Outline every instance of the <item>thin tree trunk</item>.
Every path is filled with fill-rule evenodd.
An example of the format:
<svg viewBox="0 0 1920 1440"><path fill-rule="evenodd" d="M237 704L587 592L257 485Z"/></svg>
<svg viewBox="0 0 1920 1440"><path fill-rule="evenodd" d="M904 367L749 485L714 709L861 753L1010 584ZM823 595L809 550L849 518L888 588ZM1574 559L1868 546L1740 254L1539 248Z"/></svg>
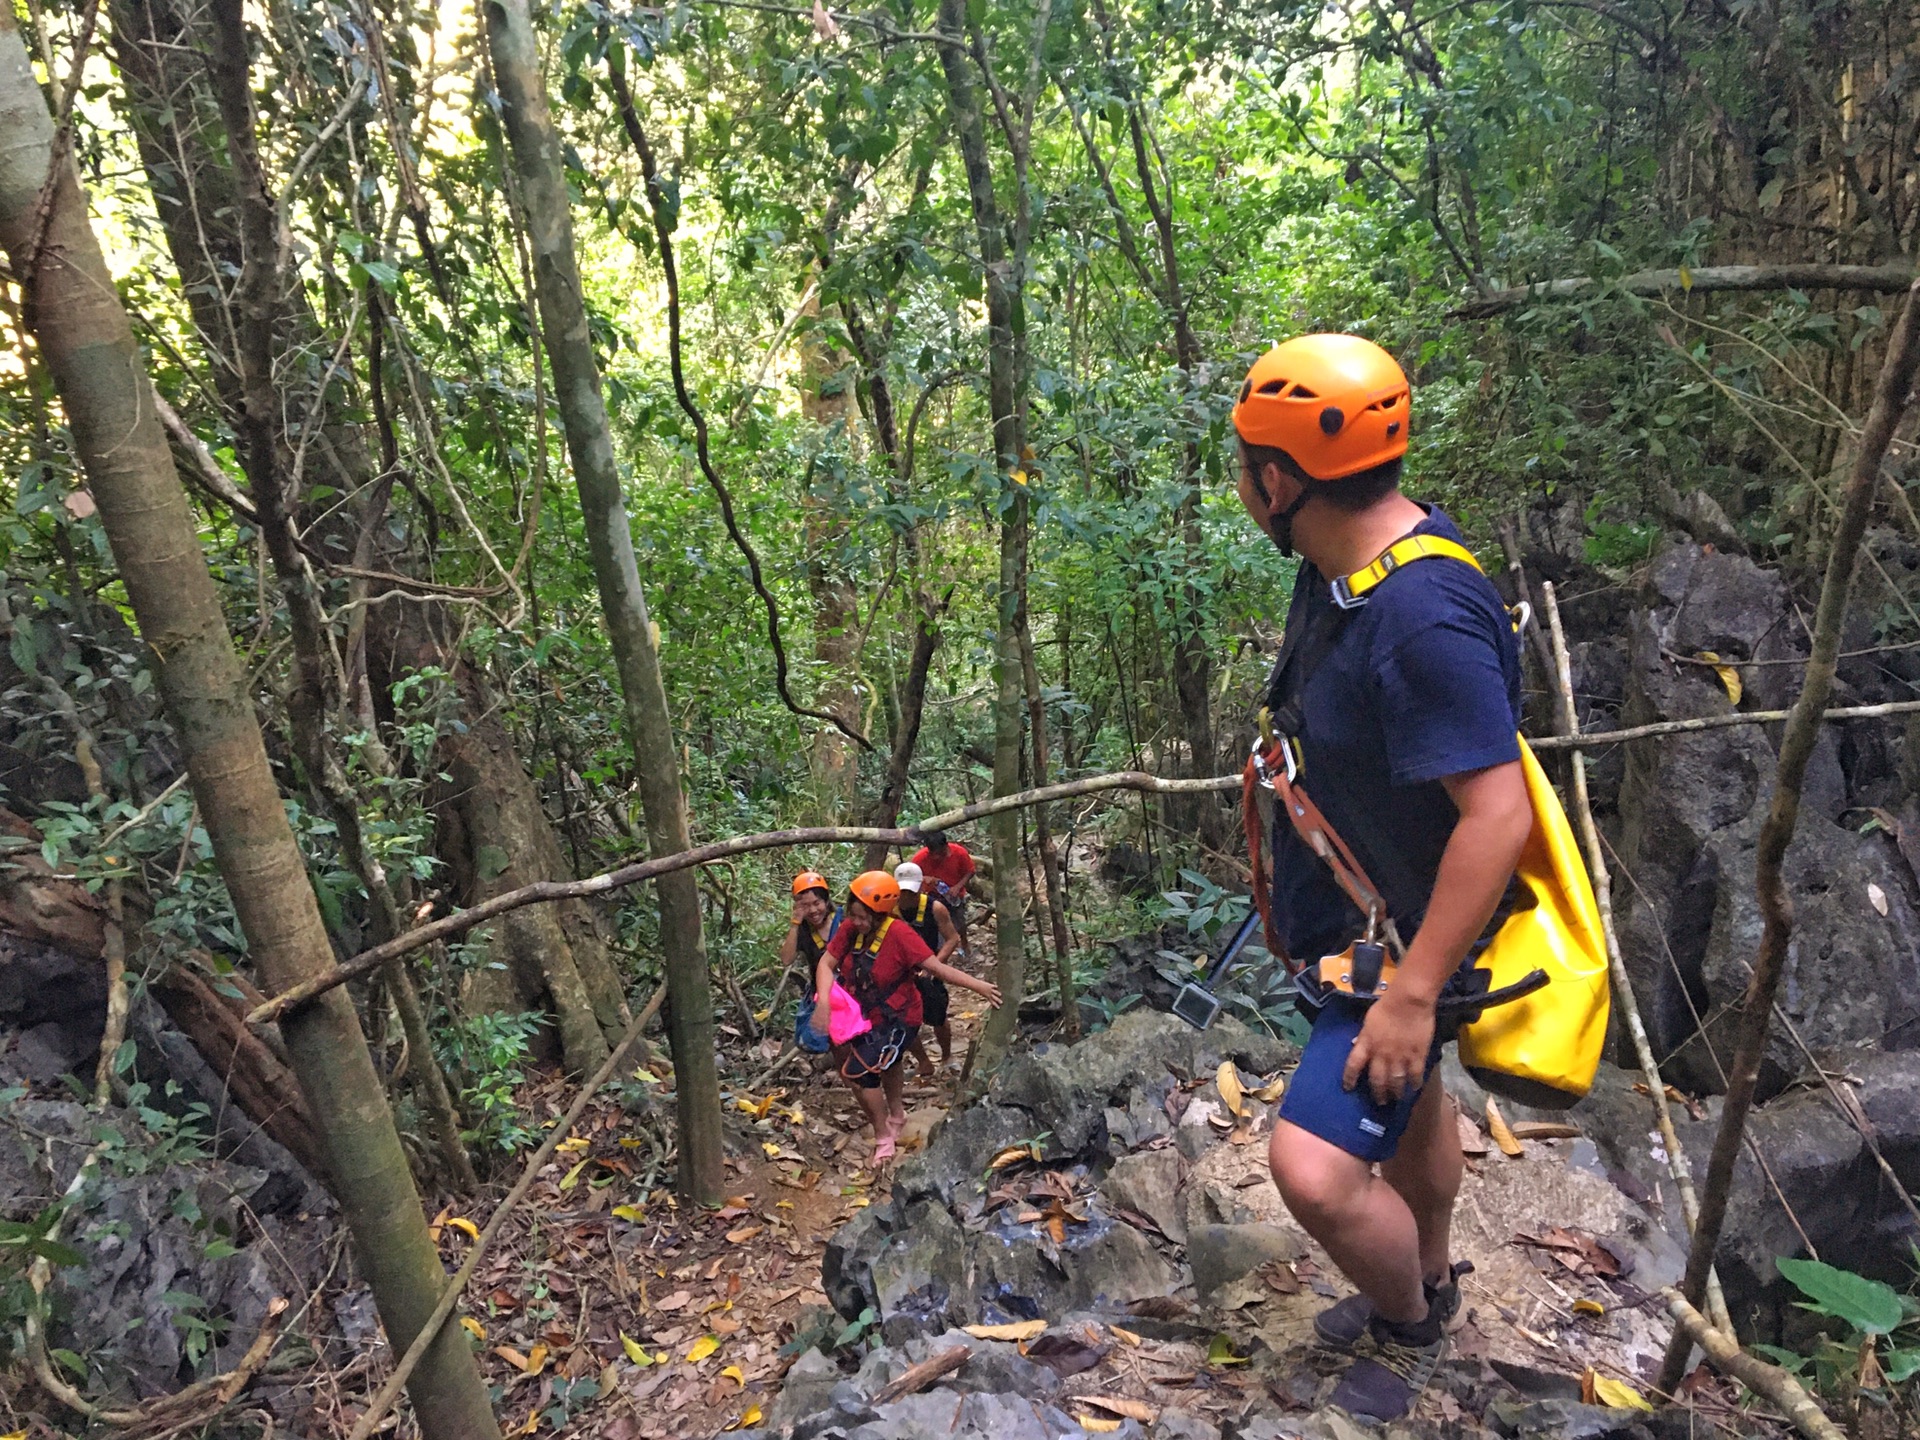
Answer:
<svg viewBox="0 0 1920 1440"><path fill-rule="evenodd" d="M621 682L651 852L662 855L689 848L690 835L668 705L637 561L581 289L559 140L549 112L540 52L525 0L482 0L492 66L533 256L538 309L613 656ZM689 1199L707 1203L721 1199L723 1158L712 1007L697 886L690 871L659 878L660 927L669 995L669 1032L676 1077L680 1153L678 1188Z"/></svg>
<svg viewBox="0 0 1920 1440"><path fill-rule="evenodd" d="M1077 1038L1080 1030L1072 967L1072 946L1063 903L1064 882L1062 860L1052 834L1049 805L1034 806L1034 832L1041 854L1046 913L1054 952L1063 1034ZM1049 784L1049 756L1044 702L1027 617L1023 612L1019 633L1031 750L1033 788L1043 788Z"/></svg>
<svg viewBox="0 0 1920 1440"><path fill-rule="evenodd" d="M881 790L869 814L868 824L881 830L895 827L906 798L911 767L924 714L925 700L932 660L941 638L936 617L922 608L916 630L916 640L901 701L899 722L895 730ZM868 846L863 862L869 870L883 864L888 847L884 842Z"/></svg>
<svg viewBox="0 0 1920 1440"><path fill-rule="evenodd" d="M1028 503L1021 465L1024 445L1019 342L1021 277L1006 248L1004 224L994 192L992 169L968 45L966 0L939 0L937 28L946 39L938 46L949 97L949 112L967 180L983 268L988 321L989 401L996 461L1007 493L1002 512L993 671L994 703L993 794L1006 796L1019 790L1023 683L1018 634L1027 567ZM996 951L996 979L1005 999L989 1016L969 1061L971 1083L979 1088L998 1066L1011 1044L1026 980L1025 938L1018 892L1020 853L1018 815L1008 810L989 822Z"/></svg>
<svg viewBox="0 0 1920 1440"><path fill-rule="evenodd" d="M192 788L256 967L276 991L331 967L331 946L273 779L247 688L151 396L151 383L87 216L86 203L70 160L55 165L55 131L10 8L0 11L0 239L25 293L27 322L60 391L76 447L140 630L152 652L158 687L190 772ZM326 1151L329 1170L389 1335L406 1345L434 1308L444 1281L393 1120L349 997L337 990L286 1020L285 1041ZM433 1347L410 1387L423 1434L433 1440L469 1440L499 1433L464 1332L454 1329Z"/></svg>
<svg viewBox="0 0 1920 1440"><path fill-rule="evenodd" d="M1834 679L1857 554L1868 523L1888 447L1907 406L1920 360L1920 282L1916 282L1893 331L1843 496L1814 620L1813 642L1802 686L1782 735L1772 799L1756 845L1756 889L1764 927L1743 1004L1725 1100L1700 1200L1700 1211L1680 1292L1691 1306L1700 1306L1725 1217L1733 1176L1768 1039L1775 998L1784 973L1794 920L1793 902L1784 882L1784 860L1798 820L1802 787ZM1693 1339L1682 1329L1669 1346L1657 1386L1670 1393L1683 1375Z"/></svg>

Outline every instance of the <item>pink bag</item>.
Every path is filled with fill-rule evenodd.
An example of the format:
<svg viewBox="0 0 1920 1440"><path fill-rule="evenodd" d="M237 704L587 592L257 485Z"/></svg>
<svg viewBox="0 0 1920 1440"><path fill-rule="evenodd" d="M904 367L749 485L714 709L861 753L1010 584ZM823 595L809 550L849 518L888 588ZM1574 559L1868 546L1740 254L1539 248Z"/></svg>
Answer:
<svg viewBox="0 0 1920 1440"><path fill-rule="evenodd" d="M834 980L829 996L829 1037L834 1044L845 1044L872 1028L855 997Z"/></svg>

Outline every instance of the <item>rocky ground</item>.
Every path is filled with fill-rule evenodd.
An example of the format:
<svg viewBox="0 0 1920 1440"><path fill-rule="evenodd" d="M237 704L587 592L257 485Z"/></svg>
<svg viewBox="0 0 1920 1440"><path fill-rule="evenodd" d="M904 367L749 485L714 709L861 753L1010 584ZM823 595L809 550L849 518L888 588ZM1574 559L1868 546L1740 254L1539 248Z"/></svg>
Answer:
<svg viewBox="0 0 1920 1440"><path fill-rule="evenodd" d="M920 1436L1051 1437L1103 1432L1148 1437L1347 1440L1365 1427L1324 1405L1335 1364L1311 1345L1311 1315L1348 1289L1321 1252L1288 1219L1264 1171L1265 1134L1294 1052L1225 1020L1203 1036L1164 1014L1140 1009L1080 1046L1040 1048L1011 1062L980 1105L957 1114L827 1246L824 1280L836 1317L864 1335L802 1353L754 1433L804 1440L919 1440ZM1606 1066L1590 1100L1554 1121L1508 1106L1522 1140L1522 1155L1504 1156L1472 1118L1461 1121L1471 1168L1461 1199L1455 1252L1475 1265L1445 1371L1396 1436L1631 1437L1765 1433L1770 1424L1703 1373L1680 1406L1650 1412L1581 1402L1647 1386L1670 1329L1652 1292L1675 1279L1683 1261L1663 1158L1654 1152L1652 1105L1630 1076ZM1757 1132L1784 1145L1836 1127L1811 1091L1769 1106ZM1770 1245L1759 1202L1736 1215L1734 1247ZM1484 1096L1449 1060L1448 1082L1467 1115L1483 1114ZM1767 1293L1738 1274L1728 1277L1737 1304L1757 1307ZM1687 1123L1689 1148L1712 1132L1705 1116ZM1920 1123L1907 1119L1899 1144L1920 1143Z"/></svg>

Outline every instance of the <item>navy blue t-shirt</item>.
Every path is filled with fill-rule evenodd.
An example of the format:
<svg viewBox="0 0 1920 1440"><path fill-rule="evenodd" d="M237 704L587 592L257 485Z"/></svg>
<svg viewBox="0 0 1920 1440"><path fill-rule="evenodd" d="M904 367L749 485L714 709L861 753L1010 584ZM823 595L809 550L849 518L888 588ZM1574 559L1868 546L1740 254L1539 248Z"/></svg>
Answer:
<svg viewBox="0 0 1920 1440"><path fill-rule="evenodd" d="M1364 606L1344 613L1337 635L1299 691L1305 764L1301 785L1354 852L1380 891L1403 939L1410 941L1426 911L1435 876L1459 814L1439 779L1519 759L1520 656L1506 605L1484 574L1453 558L1429 557L1395 570L1367 594ZM1364 931L1364 917L1336 884L1325 862L1311 852L1279 813L1274 832L1274 924L1295 959L1307 963L1340 950ZM1327 578L1303 562L1288 614L1288 630L1335 610ZM1412 532L1463 541L1453 521L1436 507Z"/></svg>

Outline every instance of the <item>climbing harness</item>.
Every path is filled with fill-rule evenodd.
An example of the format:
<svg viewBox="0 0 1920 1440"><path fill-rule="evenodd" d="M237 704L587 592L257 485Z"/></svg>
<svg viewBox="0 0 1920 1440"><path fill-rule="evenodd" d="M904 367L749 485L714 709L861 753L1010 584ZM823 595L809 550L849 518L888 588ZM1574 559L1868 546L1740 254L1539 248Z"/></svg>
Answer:
<svg viewBox="0 0 1920 1440"><path fill-rule="evenodd" d="M1347 844L1301 786L1308 761L1298 736L1303 724L1299 698L1308 677L1332 648L1342 616L1365 605L1371 591L1405 565L1439 557L1481 569L1469 550L1441 536L1407 535L1367 566L1330 583L1335 609L1324 624L1294 626L1282 643L1243 780L1243 813L1258 907L1271 953L1282 957L1296 979L1303 1008L1314 1014L1326 1003L1368 1005L1391 987L1405 948L1380 891ZM1445 1027L1457 1027L1461 1062L1489 1091L1542 1108L1570 1107L1589 1090L1605 1039L1610 1001L1604 941L1592 888L1559 799L1524 738L1520 737L1521 762L1534 822L1517 868L1519 900L1466 972L1449 986L1435 1012ZM1289 823L1367 920L1363 937L1311 967L1287 954L1272 916L1272 870L1263 842L1277 822L1276 808L1284 809ZM1530 618L1523 606L1511 612L1516 634Z"/></svg>

